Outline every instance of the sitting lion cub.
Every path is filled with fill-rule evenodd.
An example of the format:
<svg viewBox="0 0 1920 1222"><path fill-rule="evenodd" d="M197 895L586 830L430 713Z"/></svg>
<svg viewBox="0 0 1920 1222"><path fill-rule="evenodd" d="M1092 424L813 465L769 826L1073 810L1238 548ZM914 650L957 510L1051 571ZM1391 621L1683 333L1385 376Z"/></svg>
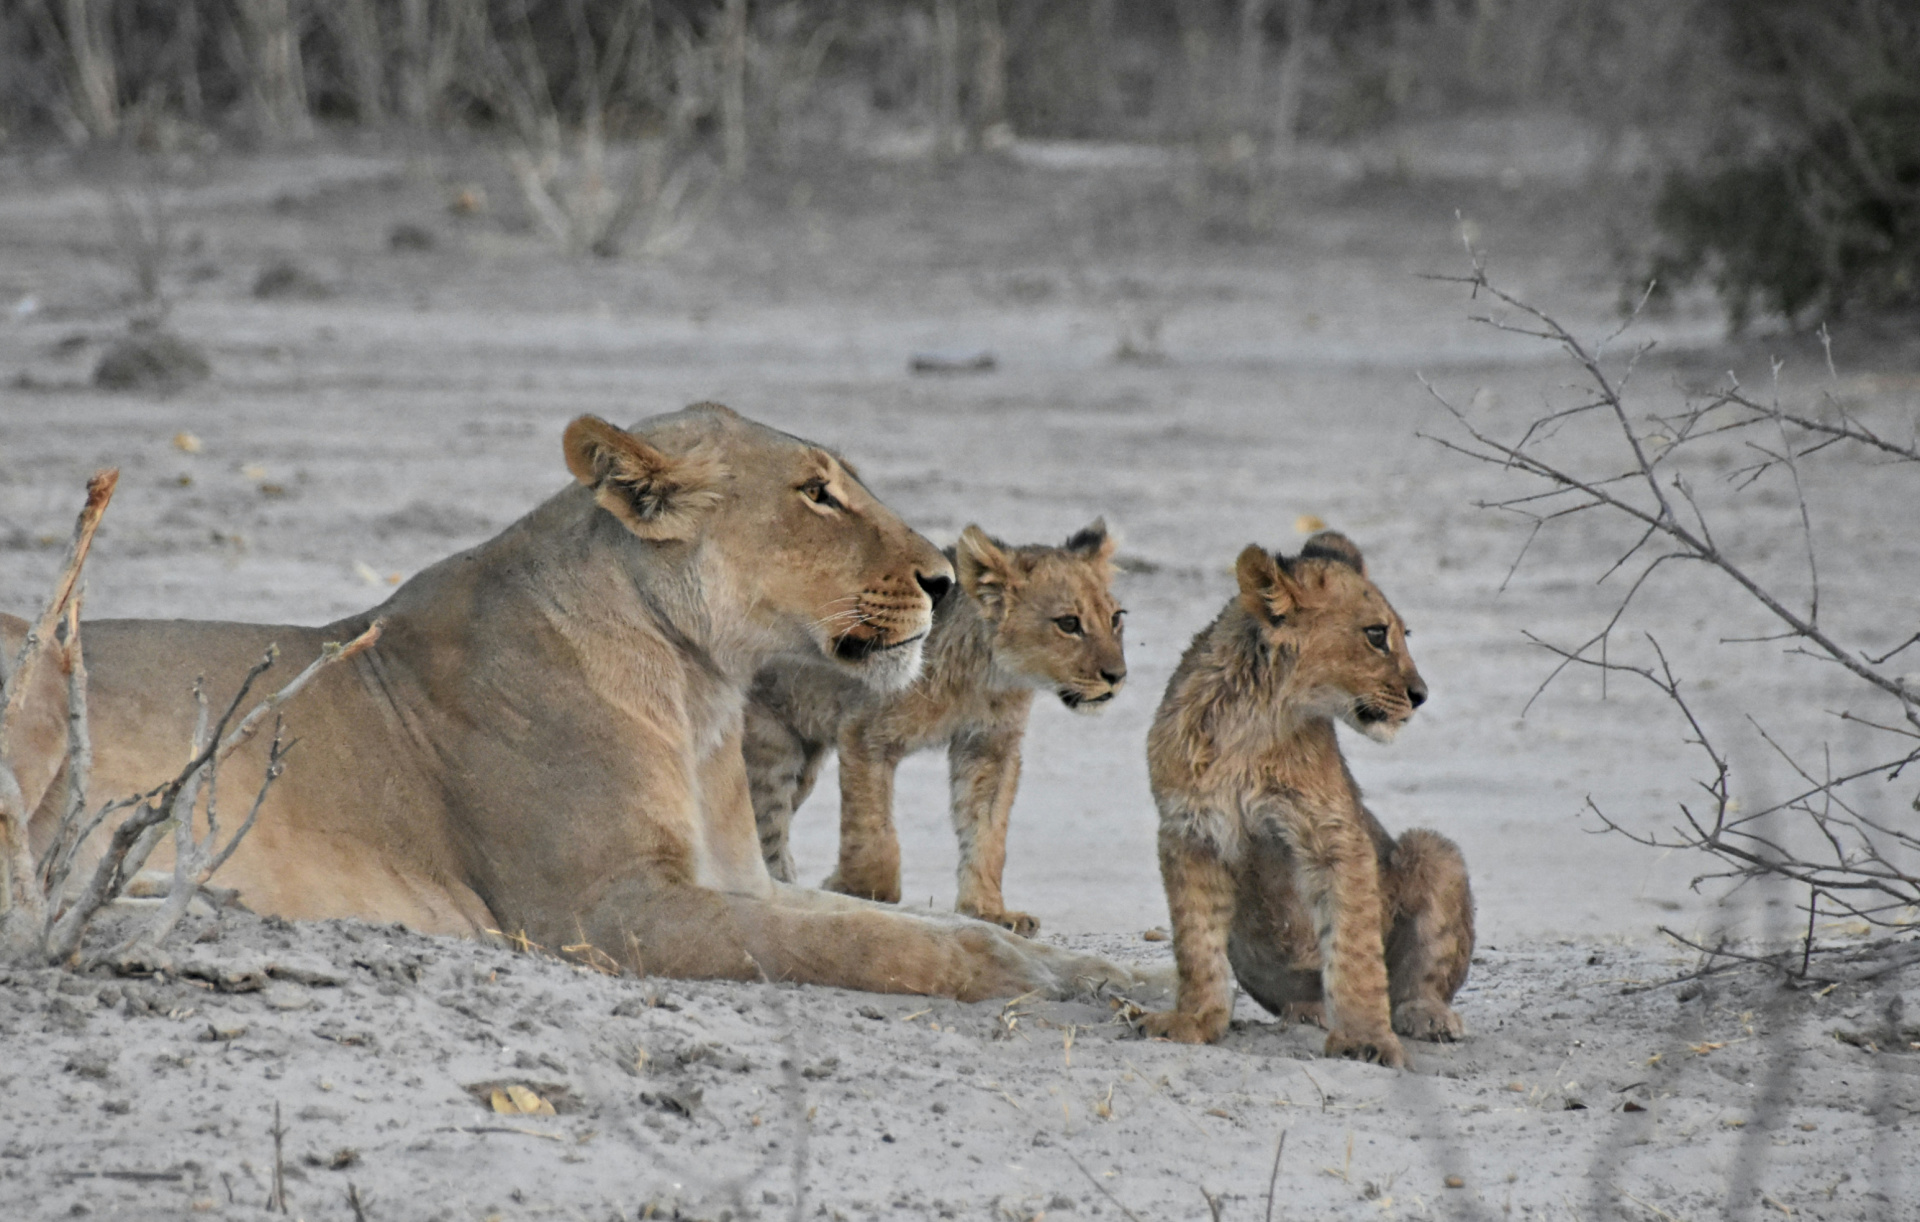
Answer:
<svg viewBox="0 0 1920 1222"><path fill-rule="evenodd" d="M1324 1051L1400 1067L1406 1059L1395 1031L1435 1041L1459 1038L1464 1027L1448 1003L1466 978L1473 944L1472 901L1463 859L1450 840L1420 829L1393 840L1365 807L1335 739L1335 718L1377 741L1390 741L1428 694L1407 650L1403 622L1369 579L1359 549L1337 532L1320 532L1291 561L1250 545L1237 559L1239 594L1191 644L1170 681L1148 738L1149 777L1160 814L1159 854L1173 925L1179 983L1176 1009L1143 1017L1145 1031L1185 1042L1211 1042L1227 1030L1232 1001L1228 967L1258 1002L1279 1015L1320 1020L1329 1030Z"/></svg>
<svg viewBox="0 0 1920 1222"><path fill-rule="evenodd" d="M1035 688L1053 688L1069 709L1094 711L1116 696L1125 678L1122 615L1110 591L1114 542L1100 519L1059 546L1008 546L969 524L949 554L960 586L940 601L925 647L925 669L920 679L899 692L881 693L820 666L781 662L759 672L748 703L744 749L755 812L768 869L777 880L793 881L787 834L793 813L810 793L827 750L840 751L841 825L838 868L823 886L851 895L897 903L901 893L899 850L891 813L895 768L907 754L944 744L950 760L953 823L960 843L956 910L1031 936L1039 927L1034 916L1005 908L1001 887L1009 813L1018 784L1021 745Z"/></svg>

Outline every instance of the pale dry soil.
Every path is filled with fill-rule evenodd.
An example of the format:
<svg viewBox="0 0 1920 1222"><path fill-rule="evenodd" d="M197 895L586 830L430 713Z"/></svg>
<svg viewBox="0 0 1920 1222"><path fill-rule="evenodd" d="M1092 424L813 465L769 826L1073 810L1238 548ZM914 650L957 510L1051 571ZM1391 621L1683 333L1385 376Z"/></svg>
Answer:
<svg viewBox="0 0 1920 1222"><path fill-rule="evenodd" d="M1109 1000L964 1005L815 989L614 979L532 955L360 925L290 926L232 911L191 921L168 972L149 980L24 970L0 983L0 1215L260 1213L274 1182L276 1106L289 1211L305 1218L365 1218L700 1217L1200 1217L1265 1218L1278 1137L1271 1217L1912 1218L1920 1003L1913 969L1823 991L1738 972L1640 991L1696 970L1698 958L1655 932L1791 937L1795 898L1688 888L1709 864L1594 834L1587 798L1634 828L1668 825L1699 772L1674 716L1652 693L1575 673L1527 708L1549 665L1522 633L1577 642L1607 614L1618 584L1595 585L1632 534L1594 521L1542 537L1509 580L1526 525L1472 507L1513 485L1421 437L1449 427L1418 375L1485 426L1511 436L1578 379L1552 348L1469 322L1486 304L1417 273L1461 271L1464 227L1502 280L1597 339L1617 322L1615 186L1299 177L1255 211L1194 194L1191 169L876 165L826 155L735 188L678 250L612 260L563 258L529 230L487 153L368 148L175 166L157 188L171 221L167 326L207 350L211 380L173 393L95 391L91 368L137 307L103 195L148 171L16 153L0 174L0 611L29 612L44 594L88 471L117 464L124 477L89 568L89 614L322 622L384 599L390 583L501 528L563 483L559 429L583 410L626 422L706 397L844 450L882 497L943 544L971 520L1011 540L1057 540L1101 513L1121 532L1131 683L1103 716L1036 708L1011 839L1006 893L1052 936L1128 959L1164 956L1141 932L1164 925L1141 740L1180 649L1231 592L1230 559L1249 540L1292 550L1303 514L1350 532L1405 617L1434 698L1392 748L1350 740L1350 762L1389 827L1434 826L1462 844L1474 876L1482 943L1463 995L1464 1044L1415 1047L1413 1073L1318 1059L1318 1033L1276 1026L1249 1004L1216 1048L1134 1040ZM1914 348L1842 328L1831 378L1816 346L1788 336L1726 345L1709 302L1688 298L1633 333L1662 341L1633 383L1650 413L1732 370L1760 385L1779 350L1783 396L1833 394L1895 436L1912 432ZM1827 623L1878 653L1899 644L1920 588L1913 482L1901 470L1837 451L1806 472ZM1749 711L1798 749L1834 736L1828 713L1854 698L1839 675L1761 645L1719 645L1767 629L1727 587L1693 577L1647 591L1640 606L1731 736ZM911 901L951 904L954 855L937 755L903 767L898 804ZM1760 573L1799 580L1795 504L1771 484L1718 527ZM823 876L834 853L831 770L797 826L802 875ZM928 349L993 352L991 373L914 377L909 356ZM481 1097L511 1082L551 1098L557 1116L497 1116ZM258 271L285 256L305 269L312 294L256 299ZM1787 782L1748 729L1739 758L1757 793ZM475 217L449 214L448 195L477 181L492 203ZM433 250L389 252L396 222L429 230ZM1569 431L1564 444L1599 460L1603 437Z"/></svg>

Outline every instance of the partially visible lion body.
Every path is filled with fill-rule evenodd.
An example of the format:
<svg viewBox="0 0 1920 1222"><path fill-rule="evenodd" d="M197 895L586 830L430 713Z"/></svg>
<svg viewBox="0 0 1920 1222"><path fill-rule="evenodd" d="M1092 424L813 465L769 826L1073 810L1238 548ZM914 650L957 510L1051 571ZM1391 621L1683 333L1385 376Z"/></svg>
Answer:
<svg viewBox="0 0 1920 1222"><path fill-rule="evenodd" d="M1358 549L1342 535L1323 531L1292 561L1249 546L1238 560L1239 595L1193 640L1170 681L1147 742L1150 779L1160 814L1159 845L1180 980L1176 1009L1143 1017L1147 1032L1193 1043L1216 1040L1227 1028L1232 1002L1228 968L1261 1004L1281 1015L1319 1019L1329 1028L1326 1051L1398 1066L1406 1061L1395 1031L1429 1039L1458 1039L1464 1029L1448 1003L1466 978L1473 944L1473 906L1464 862L1454 844L1429 830L1411 830L1395 841L1367 809L1339 748L1334 721L1389 741L1427 695L1407 649L1404 624L1370 580Z"/></svg>
<svg viewBox="0 0 1920 1222"><path fill-rule="evenodd" d="M838 866L824 885L832 891L890 902L901 899L900 851L891 811L895 772L904 756L937 746L948 749L953 822L960 846L956 910L1030 936L1039 923L1027 913L1006 909L1002 889L1008 819L1018 786L1022 743L1035 690L1051 688L1070 709L1095 710L1116 696L1126 675L1121 610L1111 594L1113 539L1099 520L1059 546L1008 546L970 525L949 553L959 584L937 606L922 676L900 692L881 692L814 664L784 661L761 671L747 706L745 751L762 846L773 877L794 880L788 838L792 816L811 791L828 750L838 749L841 808Z"/></svg>
<svg viewBox="0 0 1920 1222"><path fill-rule="evenodd" d="M1092 977L1125 980L1125 969L1025 942L984 924L908 913L773 883L763 864L741 757L742 705L753 674L778 656L835 657L852 672L895 685L914 674L933 600L952 580L945 558L872 497L835 455L710 404L620 430L587 416L568 427L565 455L577 481L492 540L422 571L375 611L320 628L172 621L99 621L84 625L95 751L91 793L111 797L147 789L177 771L192 734L194 678L206 675L209 702L218 708L271 643L279 647L283 677L378 617L384 633L367 652L325 671L286 710L288 737L298 741L249 838L216 878L255 910L292 917L357 917L437 932L522 934L549 948L594 946L638 971L685 977L769 978L968 997L1076 989ZM221 769L218 798L228 827L242 818L262 778L266 747L257 739ZM45 777L32 833L44 845L65 786ZM24 624L0 624L13 650ZM821 611L847 608L828 631Z"/></svg>

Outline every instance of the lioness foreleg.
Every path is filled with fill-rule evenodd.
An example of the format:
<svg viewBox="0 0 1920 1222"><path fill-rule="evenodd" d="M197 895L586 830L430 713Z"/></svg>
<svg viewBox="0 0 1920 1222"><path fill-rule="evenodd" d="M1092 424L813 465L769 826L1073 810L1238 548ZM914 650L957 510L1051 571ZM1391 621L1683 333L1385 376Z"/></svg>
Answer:
<svg viewBox="0 0 1920 1222"><path fill-rule="evenodd" d="M891 812L895 775L901 757L884 745L869 741L857 722L841 735L840 754L841 821L837 869L822 885L829 890L888 903L898 903L901 895L900 850Z"/></svg>
<svg viewBox="0 0 1920 1222"><path fill-rule="evenodd" d="M956 910L1027 936L1037 934L1040 922L1028 913L1007 910L1002 893L1008 823L1021 772L1020 729L1014 731L956 737L949 745L949 758L952 816L959 844Z"/></svg>
<svg viewBox="0 0 1920 1222"><path fill-rule="evenodd" d="M1403 833L1388 860L1384 879L1394 916L1385 947L1394 1029L1402 1034L1435 1041L1457 1040L1465 1034L1464 1024L1449 1003L1468 975L1474 941L1473 901L1463 856L1450 840L1423 828Z"/></svg>
<svg viewBox="0 0 1920 1222"><path fill-rule="evenodd" d="M1200 842L1164 828L1160 836L1160 863L1172 924L1179 987L1174 1010L1144 1014L1138 1024L1146 1034L1188 1043L1206 1043L1219 1039L1228 1028L1233 1001L1227 942L1234 909L1234 885L1230 868L1214 845Z"/></svg>
<svg viewBox="0 0 1920 1222"><path fill-rule="evenodd" d="M695 886L634 878L612 885L595 905L585 927L588 938L637 972L677 978L788 981L871 991L946 996L968 1001L1038 992L1051 997L1075 996L1104 986L1127 987L1140 983L1139 974L1107 961L1024 940L998 928L959 917L923 916L853 899L804 902L730 894Z"/></svg>

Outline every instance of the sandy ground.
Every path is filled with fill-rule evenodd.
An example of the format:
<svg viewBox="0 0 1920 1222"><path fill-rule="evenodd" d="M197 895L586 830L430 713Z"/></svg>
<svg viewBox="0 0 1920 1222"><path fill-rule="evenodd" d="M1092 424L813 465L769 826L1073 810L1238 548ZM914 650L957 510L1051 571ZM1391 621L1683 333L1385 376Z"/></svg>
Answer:
<svg viewBox="0 0 1920 1222"><path fill-rule="evenodd" d="M118 464L124 479L89 569L89 613L318 623L381 600L389 582L502 527L564 482L558 431L582 410L626 421L705 397L848 451L880 495L938 542L973 520L1010 539L1059 539L1100 513L1122 532L1131 687L1097 719L1037 708L1009 847L1008 902L1040 916L1046 934L1131 959L1164 954L1139 933L1165 923L1141 745L1158 693L1187 639L1231 592L1230 559L1249 540L1291 550L1307 513L1351 533L1406 619L1434 698L1393 748L1349 740L1352 764L1388 826L1433 825L1461 843L1475 876L1482 946L1459 1006L1473 1034L1459 1047L1415 1049L1415 1074L1318 1060L1313 1032L1278 1028L1248 1004L1223 1044L1200 1050L1131 1040L1107 1002L964 1006L831 992L610 979L526 955L364 926L290 927L237 913L198 919L171 974L147 982L26 971L0 985L0 1185L34 1217L259 1212L271 1186L278 1105L289 1209L303 1217L373 1219L661 1216L1201 1216L1266 1217L1275 1142L1285 1132L1271 1217L1912 1217L1920 1001L1912 968L1822 993L1734 973L1642 991L1699 965L1653 931L1780 933L1788 899L1688 889L1703 864L1589 833L1588 797L1634 827L1665 826L1696 772L1670 712L1651 694L1573 676L1521 714L1549 668L1521 633L1580 640L1613 604L1596 581L1627 537L1584 526L1544 539L1507 581L1525 527L1472 507L1506 486L1419 435L1447 428L1418 374L1485 424L1511 431L1569 394L1575 372L1549 348L1473 324L1464 292L1416 273L1460 271L1462 230L1485 248L1500 279L1596 337L1615 324L1613 191L1513 176L1288 182L1253 232L1188 197L1186 171L976 163L954 169L833 159L767 174L726 197L682 248L647 259L567 260L526 227L491 157L364 149L184 167L162 187L176 247L163 279L171 327L207 349L214 377L174 394L97 392L88 374L132 309L102 190L133 181L123 169L16 155L0 172L0 611L27 612L43 594L87 471ZM1899 643L1920 589L1912 484L1898 470L1841 456L1807 477L1822 552L1823 616L1879 651ZM1802 340L1725 344L1709 304L1690 298L1639 332L1662 343L1635 382L1652 412L1734 367L1751 386L1783 350L1782 394L1836 394L1896 435L1913 428L1913 348L1840 331L1837 384ZM1769 647L1716 646L1762 627L1723 588L1676 582L1643 604L1718 716L1754 708L1792 742L1818 742L1847 688ZM926 755L902 768L899 807L910 900L952 903L943 760ZM1775 498L1724 525L1757 569L1793 579L1792 504ZM824 875L834 847L830 775L796 824L802 876ZM470 1088L517 1082L553 1098L558 1116L499 1118ZM914 377L910 353L989 349L990 374ZM255 298L257 273L290 256L315 280L312 296ZM1739 748L1754 793L1784 782L1761 751ZM478 182L493 205L475 217L448 214L449 194ZM431 232L433 250L390 252L397 222Z"/></svg>

